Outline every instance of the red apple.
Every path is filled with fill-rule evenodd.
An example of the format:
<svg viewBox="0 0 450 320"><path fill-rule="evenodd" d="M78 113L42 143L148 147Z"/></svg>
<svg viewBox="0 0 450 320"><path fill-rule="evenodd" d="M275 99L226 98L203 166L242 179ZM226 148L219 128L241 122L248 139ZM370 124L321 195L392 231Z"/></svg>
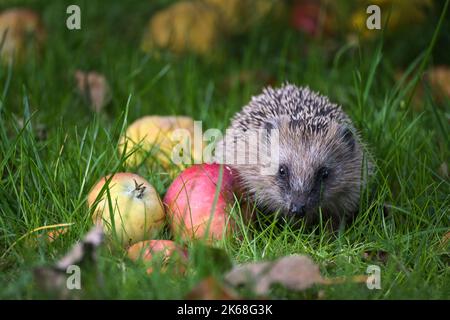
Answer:
<svg viewBox="0 0 450 320"><path fill-rule="evenodd" d="M291 26L295 29L304 33L312 37L317 37L322 30L326 35L331 35L335 33L336 25L335 17L332 13L331 9L326 10L325 6L320 1L312 0L298 0L293 3L291 10Z"/></svg>
<svg viewBox="0 0 450 320"><path fill-rule="evenodd" d="M222 182L219 191L218 184L221 168L220 164L200 164L192 166L181 173L173 182L167 191L163 201L167 209L167 213L172 231L183 238L201 238L205 236L206 240L220 239L225 235L229 234L233 226L233 222L228 214L227 210L233 199L233 177L231 169L227 166L223 166ZM218 191L217 200L215 198L217 190Z"/></svg>
<svg viewBox="0 0 450 320"><path fill-rule="evenodd" d="M187 262L187 253L184 249L179 246L174 242L170 240L150 240L146 241L141 241L131 246L128 250L128 256L131 260L136 261L139 259L141 259L146 262L154 262L155 257L161 257L161 262L164 267L168 263L169 259L179 259L179 266L178 270L180 273L184 273ZM153 268L151 267L147 269L147 274L153 272Z"/></svg>

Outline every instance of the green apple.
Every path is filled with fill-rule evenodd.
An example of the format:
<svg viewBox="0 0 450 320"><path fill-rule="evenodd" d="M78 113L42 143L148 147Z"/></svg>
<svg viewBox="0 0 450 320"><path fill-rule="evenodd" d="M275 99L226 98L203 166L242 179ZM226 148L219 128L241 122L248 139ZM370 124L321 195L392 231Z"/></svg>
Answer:
<svg viewBox="0 0 450 320"><path fill-rule="evenodd" d="M88 197L88 206L93 209L93 217L94 223L102 225L105 233L110 235L115 233L119 241L125 246L133 244L139 241L150 239L161 230L165 219L165 215L162 203L160 198L153 186L143 178L133 173L117 173L113 176L107 176L101 179L91 190Z"/></svg>

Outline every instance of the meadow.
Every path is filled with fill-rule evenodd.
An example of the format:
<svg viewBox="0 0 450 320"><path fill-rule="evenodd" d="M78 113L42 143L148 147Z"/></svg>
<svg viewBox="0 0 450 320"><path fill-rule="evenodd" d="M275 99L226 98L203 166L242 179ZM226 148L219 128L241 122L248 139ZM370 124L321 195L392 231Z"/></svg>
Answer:
<svg viewBox="0 0 450 320"><path fill-rule="evenodd" d="M123 155L118 152L118 143L128 124L145 115L187 115L202 122L204 128L226 129L233 115L266 85L277 86L286 81L307 86L328 96L349 114L374 157L377 171L362 196L359 215L354 223L332 235L321 225L314 230L294 230L289 225L260 220L251 225L239 225L239 237L216 242L214 250L195 243L187 243L191 257L186 275L155 272L149 275L141 264L129 261L124 250L104 246L100 249L97 268L103 279L101 287L94 281L83 280L82 298L128 299L182 299L203 279L209 276L220 279L231 264L274 259L295 253L309 255L319 266L325 277L349 277L366 274L368 265L378 265L381 270L381 290L369 290L365 283L345 282L341 284L318 286L307 292L291 292L275 286L269 298L380 299L446 299L450 298L449 241L450 182L448 172L450 153L450 98L437 99L423 75L435 65L449 65L449 14L443 15L444 3L437 2L426 22L408 26L403 33L386 30L367 41L347 41L345 35L311 37L289 27L287 22L264 20L246 32L223 41L218 52L205 57L190 53L176 54L163 50L154 55L140 51L140 42L148 17L172 1L83 1L7 0L0 3L0 10L15 6L26 6L40 13L47 29L46 45L40 54L29 53L23 63L0 65L0 299L35 299L52 297L38 288L33 280L33 268L53 263L67 252L92 226L91 214L86 204L86 197L91 187L102 177L113 172L129 171L137 173L151 182L162 197L172 180L162 167L126 166ZM106 76L111 88L112 100L99 112L94 112L75 88L74 72L81 70L96 70ZM82 30L68 30L65 25L67 5L77 2L82 12ZM37 228L62 223L73 223L68 232L51 242L45 241L45 231ZM230 214L240 216L240 207L236 202ZM172 236L166 228L159 237L170 240Z"/></svg>

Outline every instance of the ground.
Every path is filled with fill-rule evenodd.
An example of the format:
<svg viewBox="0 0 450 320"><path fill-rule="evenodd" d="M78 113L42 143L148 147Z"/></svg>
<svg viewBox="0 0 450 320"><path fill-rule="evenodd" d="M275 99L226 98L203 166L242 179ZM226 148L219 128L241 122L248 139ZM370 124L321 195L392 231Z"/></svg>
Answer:
<svg viewBox="0 0 450 320"><path fill-rule="evenodd" d="M224 43L215 58L187 54L175 55L163 51L156 57L141 52L139 44L147 19L167 1L91 1L78 1L82 10L82 30L70 32L65 26L67 5L77 1L3 1L0 8L24 4L41 12L49 31L44 52L15 67L0 66L0 298L41 298L47 296L32 282L33 268L54 262L88 231L92 223L86 203L87 192L100 177L115 171L133 171L148 179L163 197L171 179L162 168L126 167L117 149L118 141L127 124L146 114L187 115L202 121L204 128L226 128L232 115L266 84L278 85L286 81L311 87L339 103L353 120L376 160L377 172L362 197L360 213L356 221L334 236L324 228L311 231L297 230L267 222L261 226L241 226L240 237L214 244L224 252L196 250L186 275L158 274L147 275L144 267L128 260L124 251L102 247L97 265L103 276L103 287L84 282L83 298L121 298L156 299L183 298L202 279L211 274L220 279L226 258L235 263L272 259L295 253L308 255L318 264L323 275L329 277L347 277L366 274L368 265L379 265L381 270L381 290L369 290L364 283L350 283L314 288L311 297L321 296L327 299L369 299L450 298L448 242L442 240L449 230L450 192L448 174L445 169L449 159L448 100L438 101L426 93L420 100L410 99L415 80L433 63L447 63L437 40L432 54L429 50L439 15L423 31L412 29L409 42L400 45L397 38L381 37L354 45L344 42L312 39L282 24L255 28ZM76 91L73 75L77 69L98 71L105 75L111 86L112 100L100 114L94 113ZM36 227L74 222L68 233L49 244ZM270 298L303 298L303 294L274 288ZM46 138L35 132L40 126L46 127ZM448 24L439 35L448 38ZM160 238L171 238L170 233L165 229ZM16 119L29 123L22 129ZM397 75L402 69L406 75L403 80ZM427 92L419 80L417 88ZM233 214L240 215L236 205Z"/></svg>

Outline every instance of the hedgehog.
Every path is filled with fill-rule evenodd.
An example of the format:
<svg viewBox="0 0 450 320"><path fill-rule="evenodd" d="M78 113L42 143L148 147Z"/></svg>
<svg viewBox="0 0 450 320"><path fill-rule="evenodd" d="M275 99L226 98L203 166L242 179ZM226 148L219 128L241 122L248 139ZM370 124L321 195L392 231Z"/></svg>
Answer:
<svg viewBox="0 0 450 320"><path fill-rule="evenodd" d="M305 221L307 225L316 224L322 219L331 221L332 229L356 215L359 207L360 192L372 170L372 163L366 155L365 148L358 133L350 119L338 104L333 103L326 97L305 87L299 87L288 82L277 88L268 87L263 89L262 93L256 96L233 117L223 139L216 146L215 160L229 166L235 172L239 190L262 212L275 212L295 221Z"/></svg>

